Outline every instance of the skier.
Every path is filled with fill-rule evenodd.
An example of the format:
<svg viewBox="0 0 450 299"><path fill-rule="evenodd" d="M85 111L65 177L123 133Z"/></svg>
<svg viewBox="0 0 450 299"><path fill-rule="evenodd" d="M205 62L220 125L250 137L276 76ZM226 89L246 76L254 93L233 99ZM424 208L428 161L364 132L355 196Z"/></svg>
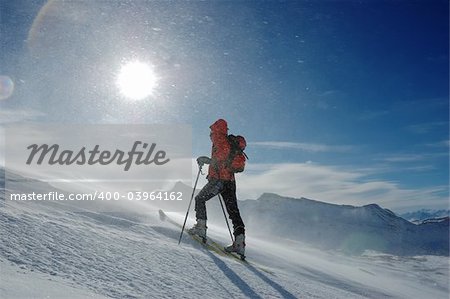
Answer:
<svg viewBox="0 0 450 299"><path fill-rule="evenodd" d="M228 214L233 224L234 236L234 243L225 248L229 252L235 252L241 256L245 256L245 227L240 214L237 203L236 190L236 185L234 173L227 164L229 158L231 146L227 137L228 128L226 120L220 119L210 126L211 131L210 136L212 143L212 147L211 158L203 156L198 158L197 161L200 167L205 164L209 164L207 179L208 183L206 184L195 198L196 223L189 231L190 234L195 234L206 240L207 219L206 206L206 201L219 194L223 197Z"/></svg>

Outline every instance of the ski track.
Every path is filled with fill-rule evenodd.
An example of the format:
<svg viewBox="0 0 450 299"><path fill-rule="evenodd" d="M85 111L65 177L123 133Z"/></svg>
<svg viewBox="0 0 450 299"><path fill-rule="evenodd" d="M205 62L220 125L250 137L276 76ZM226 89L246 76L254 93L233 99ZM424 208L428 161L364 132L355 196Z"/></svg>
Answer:
<svg viewBox="0 0 450 299"><path fill-rule="evenodd" d="M219 256L207 250L188 236L184 236L182 246L178 246L179 229L169 223L160 221L156 212L149 213L148 217L140 220L120 218L106 214L83 210L55 202L10 202L3 199L0 202L0 231L1 235L0 250L1 257L23 269L36 271L63 279L72 287L79 286L94 293L113 298L243 298L387 298L392 296L383 292L332 274L327 275L324 270L304 267L288 267L282 257L278 260L273 256L253 250L256 263L263 265L270 273L250 264L245 264L229 258Z"/></svg>

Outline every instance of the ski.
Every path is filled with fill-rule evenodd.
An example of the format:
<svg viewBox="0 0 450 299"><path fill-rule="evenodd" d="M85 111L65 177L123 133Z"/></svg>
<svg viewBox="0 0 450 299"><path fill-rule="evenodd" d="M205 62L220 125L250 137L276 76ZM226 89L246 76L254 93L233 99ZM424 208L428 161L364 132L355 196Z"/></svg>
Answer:
<svg viewBox="0 0 450 299"><path fill-rule="evenodd" d="M213 240L209 238L205 239L200 237L196 235L193 235L188 233L191 237L193 239L199 243L204 247L209 250L214 252L222 256L230 257L241 262L246 263L247 263L247 261L245 257L232 252L228 252L223 246ZM160 210L159 211L159 216L162 221L165 221L174 225L182 229L182 225L176 221L175 221L168 216L164 211Z"/></svg>
<svg viewBox="0 0 450 299"><path fill-rule="evenodd" d="M191 238L203 246L205 249L215 253L220 256L232 259L241 263L249 267L257 268L260 270L272 275L275 275L273 271L269 270L266 268L249 261L246 258L242 259L238 254L227 252L223 246L209 238L206 240L196 235L188 234ZM159 216L161 221L167 222L181 229L183 225L174 220L167 215L163 210L159 210Z"/></svg>

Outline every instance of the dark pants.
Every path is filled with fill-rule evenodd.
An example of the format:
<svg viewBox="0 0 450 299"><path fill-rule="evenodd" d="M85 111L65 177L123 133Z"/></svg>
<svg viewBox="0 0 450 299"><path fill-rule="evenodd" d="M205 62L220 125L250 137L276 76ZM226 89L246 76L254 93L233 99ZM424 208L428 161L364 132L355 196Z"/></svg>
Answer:
<svg viewBox="0 0 450 299"><path fill-rule="evenodd" d="M235 181L228 181L218 180L212 179L206 184L195 198L195 203L196 219L202 219L207 220L206 205L206 201L219 194L221 194L225 203L226 208L229 216L232 222L234 231L234 236L245 233L245 227L240 214L237 203L236 190L236 185Z"/></svg>

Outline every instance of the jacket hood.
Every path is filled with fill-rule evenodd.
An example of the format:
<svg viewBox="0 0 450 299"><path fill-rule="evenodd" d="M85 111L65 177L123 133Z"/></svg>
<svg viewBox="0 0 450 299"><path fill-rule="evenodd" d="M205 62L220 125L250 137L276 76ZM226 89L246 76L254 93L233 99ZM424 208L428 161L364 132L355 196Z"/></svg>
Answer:
<svg viewBox="0 0 450 299"><path fill-rule="evenodd" d="M211 125L210 128L212 132L217 133L227 134L228 129L227 124L227 122L223 119L219 119Z"/></svg>

